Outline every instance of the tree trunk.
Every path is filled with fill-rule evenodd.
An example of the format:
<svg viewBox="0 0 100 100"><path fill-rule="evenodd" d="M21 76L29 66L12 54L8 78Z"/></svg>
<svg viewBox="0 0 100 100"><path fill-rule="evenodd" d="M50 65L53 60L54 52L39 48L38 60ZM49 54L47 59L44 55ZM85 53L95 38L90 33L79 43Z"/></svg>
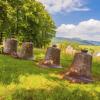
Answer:
<svg viewBox="0 0 100 100"><path fill-rule="evenodd" d="M0 33L0 44L2 44L3 33Z"/></svg>
<svg viewBox="0 0 100 100"><path fill-rule="evenodd" d="M22 49L21 50L18 54L18 57L22 59L33 60L33 43L29 42L24 42L22 45Z"/></svg>
<svg viewBox="0 0 100 100"><path fill-rule="evenodd" d="M92 79L91 72L92 60L92 56L90 55L86 52L84 51L79 52L81 53L77 53L75 54L73 62L69 70L65 75L64 78L72 82L79 83L88 83L94 81Z"/></svg>
<svg viewBox="0 0 100 100"><path fill-rule="evenodd" d="M12 38L10 39L6 39L8 40L3 41L4 50L2 51L6 54L11 54L15 52L17 52L17 40L16 40Z"/></svg>

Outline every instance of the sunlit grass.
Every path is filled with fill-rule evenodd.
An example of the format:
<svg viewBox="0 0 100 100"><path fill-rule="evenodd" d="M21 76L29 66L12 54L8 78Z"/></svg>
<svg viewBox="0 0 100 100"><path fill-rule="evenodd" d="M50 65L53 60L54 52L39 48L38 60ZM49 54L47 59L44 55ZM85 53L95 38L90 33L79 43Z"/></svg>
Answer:
<svg viewBox="0 0 100 100"><path fill-rule="evenodd" d="M93 61L93 68L92 74L93 72L93 77L96 79L94 83L88 84L72 84L65 80L61 79L59 72L61 72L68 68L72 62L73 56L67 56L66 54L62 54L61 57L61 65L64 67L61 69L54 69L46 68L48 69L39 68L36 64L37 62L23 60L15 59L9 56L0 55L0 97L4 98L4 100L100 100L100 62L100 58L94 58ZM36 61L39 61L39 59L43 59L45 51L44 50L36 49L34 51L35 55L35 57L34 55Z"/></svg>
<svg viewBox="0 0 100 100"><path fill-rule="evenodd" d="M81 45L78 47L85 49L83 48L90 50L92 49L93 50L96 52L100 52L100 46L87 45Z"/></svg>

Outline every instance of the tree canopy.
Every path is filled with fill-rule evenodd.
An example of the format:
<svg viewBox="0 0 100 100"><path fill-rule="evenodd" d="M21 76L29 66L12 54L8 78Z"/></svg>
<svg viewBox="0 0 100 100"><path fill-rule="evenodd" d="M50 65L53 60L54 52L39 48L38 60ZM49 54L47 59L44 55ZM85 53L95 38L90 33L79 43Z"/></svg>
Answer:
<svg viewBox="0 0 100 100"><path fill-rule="evenodd" d="M34 46L38 47L42 47L49 43L51 40L51 38L55 36L55 28L56 28L55 24L50 15L45 9L45 7L39 2L35 0L4 0L0 1L0 32L5 34L3 35L7 37L11 37L13 36L17 38L21 41L29 41L33 42Z"/></svg>

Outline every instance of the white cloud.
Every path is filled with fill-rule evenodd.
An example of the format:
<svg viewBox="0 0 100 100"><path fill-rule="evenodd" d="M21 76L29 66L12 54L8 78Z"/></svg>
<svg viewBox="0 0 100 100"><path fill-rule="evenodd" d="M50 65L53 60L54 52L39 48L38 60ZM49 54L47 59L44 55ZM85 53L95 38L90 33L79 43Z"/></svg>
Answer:
<svg viewBox="0 0 100 100"><path fill-rule="evenodd" d="M66 26L66 24L62 24L61 26L57 28L57 35L55 36L60 37L75 38L79 38L83 39L94 40L100 41L100 20L91 19L89 20L80 22L78 25L71 24L67 24Z"/></svg>
<svg viewBox="0 0 100 100"><path fill-rule="evenodd" d="M46 8L50 13L58 13L58 12L63 12L64 11L64 12L72 12L72 11L88 11L89 10L89 8L85 7L85 4L84 3L83 0L37 0L40 1L41 3L43 3ZM84 0L85 1L85 0Z"/></svg>

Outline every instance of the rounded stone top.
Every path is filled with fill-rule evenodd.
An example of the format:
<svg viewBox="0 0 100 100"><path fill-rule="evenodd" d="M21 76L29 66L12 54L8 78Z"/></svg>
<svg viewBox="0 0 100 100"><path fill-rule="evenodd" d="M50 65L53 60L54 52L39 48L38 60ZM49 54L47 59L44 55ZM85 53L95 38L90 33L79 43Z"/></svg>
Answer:
<svg viewBox="0 0 100 100"><path fill-rule="evenodd" d="M16 38L8 38L6 40L18 41L17 40Z"/></svg>
<svg viewBox="0 0 100 100"><path fill-rule="evenodd" d="M55 45L53 45L51 46L56 48L57 46L58 45L53 44Z"/></svg>
<svg viewBox="0 0 100 100"><path fill-rule="evenodd" d="M84 53L88 53L88 50L84 49L82 49L81 52Z"/></svg>

